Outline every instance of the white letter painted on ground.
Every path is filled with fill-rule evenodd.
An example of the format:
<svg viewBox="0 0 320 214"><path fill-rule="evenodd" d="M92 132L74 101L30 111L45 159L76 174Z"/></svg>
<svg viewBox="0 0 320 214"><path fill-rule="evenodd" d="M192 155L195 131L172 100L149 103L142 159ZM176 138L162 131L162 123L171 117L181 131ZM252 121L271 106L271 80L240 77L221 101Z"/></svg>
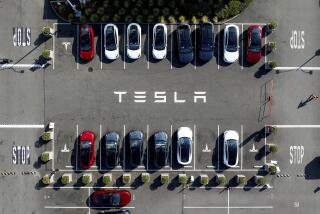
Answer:
<svg viewBox="0 0 320 214"><path fill-rule="evenodd" d="M121 103L122 103L122 95L124 95L128 93L125 91L114 91L114 94L119 95L119 97L118 102Z"/></svg>
<svg viewBox="0 0 320 214"><path fill-rule="evenodd" d="M146 92L144 91L135 91L134 94L134 102L137 103L145 103L146 101Z"/></svg>
<svg viewBox="0 0 320 214"><path fill-rule="evenodd" d="M166 92L164 91L155 91L154 94L155 101L153 102L158 103L166 103Z"/></svg>
<svg viewBox="0 0 320 214"><path fill-rule="evenodd" d="M202 100L203 103L206 103L206 92L202 92L198 91L200 92L194 92L194 103L198 103L197 102L198 99Z"/></svg>
<svg viewBox="0 0 320 214"><path fill-rule="evenodd" d="M187 101L183 99L178 100L180 99L177 98L177 93L175 90L174 95L174 103L184 103Z"/></svg>

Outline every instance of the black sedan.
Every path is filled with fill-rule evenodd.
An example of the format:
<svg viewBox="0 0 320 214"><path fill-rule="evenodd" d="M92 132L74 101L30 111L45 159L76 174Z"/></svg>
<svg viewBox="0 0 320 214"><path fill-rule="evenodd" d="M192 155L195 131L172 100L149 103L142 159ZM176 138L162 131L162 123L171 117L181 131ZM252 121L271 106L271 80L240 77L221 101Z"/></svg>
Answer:
<svg viewBox="0 0 320 214"><path fill-rule="evenodd" d="M131 131L129 134L129 139L130 157L130 164L133 166L138 166L142 164L143 158L143 140L144 136L142 132L138 130L134 130L136 131Z"/></svg>
<svg viewBox="0 0 320 214"><path fill-rule="evenodd" d="M168 159L169 148L168 141L168 137L167 133L163 131L159 131L154 134L154 144L155 148L154 149L155 153L154 158L154 163L156 167L160 168L166 165L167 165Z"/></svg>
<svg viewBox="0 0 320 214"><path fill-rule="evenodd" d="M214 47L214 28L212 23L208 22L206 23L204 23L201 25L199 39L200 37L199 48L199 59L203 61L208 61L213 57Z"/></svg>
<svg viewBox="0 0 320 214"><path fill-rule="evenodd" d="M105 163L107 167L111 168L115 167L118 163L119 149L119 144L120 138L118 133L114 132L110 132L105 135L105 143L104 147L105 157Z"/></svg>

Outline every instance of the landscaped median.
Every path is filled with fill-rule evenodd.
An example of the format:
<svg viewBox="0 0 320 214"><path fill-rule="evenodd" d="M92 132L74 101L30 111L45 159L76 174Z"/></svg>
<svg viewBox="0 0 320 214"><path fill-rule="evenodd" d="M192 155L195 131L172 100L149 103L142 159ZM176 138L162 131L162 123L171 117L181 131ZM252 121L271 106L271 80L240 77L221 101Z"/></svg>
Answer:
<svg viewBox="0 0 320 214"><path fill-rule="evenodd" d="M169 0L171 1L163 0L91 0L84 4L80 4L72 5L66 1L65 2L50 0L50 3L53 9L59 18L66 22L77 23L89 23L124 22L128 23L132 22L145 23L170 22L170 23L183 22L189 21L193 23L197 23L201 20L207 20L216 23L235 16L242 12L253 0Z"/></svg>

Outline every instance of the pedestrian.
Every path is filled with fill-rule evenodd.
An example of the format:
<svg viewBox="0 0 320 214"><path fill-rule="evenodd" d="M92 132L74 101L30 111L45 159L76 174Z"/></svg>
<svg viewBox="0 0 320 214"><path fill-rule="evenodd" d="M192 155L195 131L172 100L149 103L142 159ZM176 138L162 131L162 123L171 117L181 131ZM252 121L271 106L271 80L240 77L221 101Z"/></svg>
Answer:
<svg viewBox="0 0 320 214"><path fill-rule="evenodd" d="M319 96L315 96L314 94L311 94L307 100L307 102L311 102L310 101L319 99Z"/></svg>
<svg viewBox="0 0 320 214"><path fill-rule="evenodd" d="M4 59L0 59L0 64L9 64L7 63L11 62L13 61L7 58L2 58Z"/></svg>

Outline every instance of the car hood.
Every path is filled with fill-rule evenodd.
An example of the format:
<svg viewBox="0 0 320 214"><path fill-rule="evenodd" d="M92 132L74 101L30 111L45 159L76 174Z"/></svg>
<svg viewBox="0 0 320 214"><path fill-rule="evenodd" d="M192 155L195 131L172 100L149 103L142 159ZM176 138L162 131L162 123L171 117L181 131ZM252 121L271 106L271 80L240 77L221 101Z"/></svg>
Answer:
<svg viewBox="0 0 320 214"><path fill-rule="evenodd" d="M213 52L211 51L199 51L199 58L203 61L209 61L213 56Z"/></svg>
<svg viewBox="0 0 320 214"><path fill-rule="evenodd" d="M193 53L192 52L190 53L180 53L179 55L179 59L181 63L190 63L192 61L193 57Z"/></svg>
<svg viewBox="0 0 320 214"><path fill-rule="evenodd" d="M257 52L248 51L247 58L247 59L250 63L254 63L258 62L261 58L261 51Z"/></svg>
<svg viewBox="0 0 320 214"><path fill-rule="evenodd" d="M112 51L106 50L105 51L105 56L109 59L113 60L118 58L119 56L119 50L117 47L117 49Z"/></svg>
<svg viewBox="0 0 320 214"><path fill-rule="evenodd" d="M192 139L193 135L192 134L192 130L188 127L182 127L178 129L177 135L178 139L184 137L186 137Z"/></svg>
<svg viewBox="0 0 320 214"><path fill-rule="evenodd" d="M137 59L140 58L141 54L141 49L139 48L140 49L136 50L127 49L127 53L129 57L129 58L133 59Z"/></svg>
<svg viewBox="0 0 320 214"><path fill-rule="evenodd" d="M154 58L157 59L164 59L166 56L167 49L166 48L163 50L157 50L153 48L153 49L152 53Z"/></svg>
<svg viewBox="0 0 320 214"><path fill-rule="evenodd" d="M89 60L93 58L93 52L91 51L80 51L80 57L85 60Z"/></svg>
<svg viewBox="0 0 320 214"><path fill-rule="evenodd" d="M238 60L239 56L239 52L237 51L233 52L229 52L226 50L224 50L224 58L225 62L232 63Z"/></svg>

